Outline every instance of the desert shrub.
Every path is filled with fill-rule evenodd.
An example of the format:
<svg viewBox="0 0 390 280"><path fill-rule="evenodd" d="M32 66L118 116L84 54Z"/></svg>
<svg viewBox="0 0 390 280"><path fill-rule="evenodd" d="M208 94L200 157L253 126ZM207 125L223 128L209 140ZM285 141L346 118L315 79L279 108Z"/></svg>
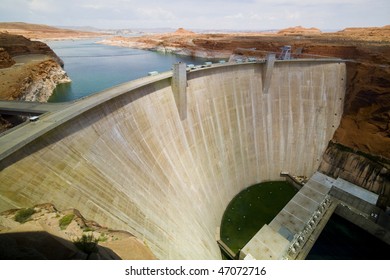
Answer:
<svg viewBox="0 0 390 280"><path fill-rule="evenodd" d="M35 212L36 211L32 208L22 208L24 209L20 209L16 214L14 220L20 223L25 223Z"/></svg>
<svg viewBox="0 0 390 280"><path fill-rule="evenodd" d="M98 240L100 242L106 242L108 240L108 236L104 233L101 233L101 234Z"/></svg>
<svg viewBox="0 0 390 280"><path fill-rule="evenodd" d="M62 231L63 230L67 228L67 227L72 221L75 215L73 214L69 214L67 215L66 215L59 220L59 225Z"/></svg>
<svg viewBox="0 0 390 280"><path fill-rule="evenodd" d="M83 234L81 238L77 238L73 243L74 243L76 247L85 253L89 255L92 253L97 252L98 250L97 245L99 241L99 239L94 238L93 235L87 235Z"/></svg>

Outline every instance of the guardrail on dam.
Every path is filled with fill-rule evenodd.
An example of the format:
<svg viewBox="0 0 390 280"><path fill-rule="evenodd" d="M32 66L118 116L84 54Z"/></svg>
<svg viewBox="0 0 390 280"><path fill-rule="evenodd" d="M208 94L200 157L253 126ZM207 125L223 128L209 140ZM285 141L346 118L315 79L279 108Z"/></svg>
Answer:
<svg viewBox="0 0 390 280"><path fill-rule="evenodd" d="M85 216L111 228L127 230L146 242L156 256L162 259L219 259L221 255L214 235L229 202L240 190L259 182L279 179L281 169L309 177L318 169L322 154L340 121L344 102L346 69L343 61L292 60L275 62L268 92L263 92L264 63L226 64L187 72L184 103L176 103L171 83L172 72L133 81L66 105L60 110L42 115L38 122L32 122L15 129L1 137L0 182L0 211L17 207L29 207L38 203L51 202L61 209L72 207L79 209ZM178 105L185 106L185 114L179 114ZM178 82L179 91L184 85Z"/></svg>

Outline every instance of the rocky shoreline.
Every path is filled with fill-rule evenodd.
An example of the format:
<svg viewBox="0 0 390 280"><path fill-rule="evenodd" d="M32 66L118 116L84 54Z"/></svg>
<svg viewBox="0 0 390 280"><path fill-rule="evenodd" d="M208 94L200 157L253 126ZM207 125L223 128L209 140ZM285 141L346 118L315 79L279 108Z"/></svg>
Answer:
<svg viewBox="0 0 390 280"><path fill-rule="evenodd" d="M390 42L390 25L379 28L362 28L358 29L350 28L337 32L327 33L322 33L319 29L298 27L283 29L276 33L263 32L243 33L196 33L180 28L173 33L156 34L133 37L116 36L103 39L98 43L109 45L155 51L166 53L174 53L180 55L208 58L226 58L241 51L246 50L248 55L258 56L259 52L263 51L262 56L269 52L274 52L279 53L282 46L287 45L294 45L296 52L305 47L305 52L308 54L328 56L343 55L350 55L351 49L357 46L363 47L367 45L387 46ZM342 54L339 49L344 49ZM251 53L254 49L258 52Z"/></svg>
<svg viewBox="0 0 390 280"><path fill-rule="evenodd" d="M47 102L53 92L55 88L59 84L72 82L64 70L52 59L47 59L49 60L44 60L36 64L31 70L31 74L23 79L22 86L20 90L19 100L28 101Z"/></svg>

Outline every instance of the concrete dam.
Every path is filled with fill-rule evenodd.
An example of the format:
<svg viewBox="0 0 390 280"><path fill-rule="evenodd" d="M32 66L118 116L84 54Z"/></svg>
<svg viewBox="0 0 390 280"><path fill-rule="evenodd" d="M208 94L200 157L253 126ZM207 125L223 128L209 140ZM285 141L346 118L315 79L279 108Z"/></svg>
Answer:
<svg viewBox="0 0 390 280"><path fill-rule="evenodd" d="M341 119L344 104L346 65L341 60L291 60L272 63L226 63L189 71L177 78L173 71L132 81L65 105L57 110L41 115L38 121L30 122L12 130L0 138L0 211L18 207L30 207L35 204L51 202L61 209L76 208L88 218L108 227L129 231L143 241L159 259L221 259L221 254L215 236L225 210L232 198L243 189L260 182L280 179L280 172L284 170L309 177L316 172L323 154Z"/></svg>

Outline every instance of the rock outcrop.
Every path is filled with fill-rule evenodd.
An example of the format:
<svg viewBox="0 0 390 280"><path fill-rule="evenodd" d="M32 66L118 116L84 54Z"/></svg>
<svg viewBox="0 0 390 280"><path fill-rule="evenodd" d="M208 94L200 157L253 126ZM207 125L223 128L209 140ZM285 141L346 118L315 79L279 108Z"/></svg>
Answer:
<svg viewBox="0 0 390 280"><path fill-rule="evenodd" d="M20 91L19 100L45 102L49 99L53 92L55 88L58 84L66 83L70 82L70 80L66 73L55 61L51 60L46 60L37 64L32 69L31 73L26 77L22 80Z"/></svg>
<svg viewBox="0 0 390 280"><path fill-rule="evenodd" d="M89 259L155 259L155 257L143 242L127 232L114 230L104 227L93 221L86 220L77 209L70 209L62 211L57 210L54 205L48 203L38 205L25 209L13 209L0 213L0 259Z"/></svg>
<svg viewBox="0 0 390 280"><path fill-rule="evenodd" d="M0 48L0 69L5 68L7 68L15 64L15 62L9 54L4 48Z"/></svg>

